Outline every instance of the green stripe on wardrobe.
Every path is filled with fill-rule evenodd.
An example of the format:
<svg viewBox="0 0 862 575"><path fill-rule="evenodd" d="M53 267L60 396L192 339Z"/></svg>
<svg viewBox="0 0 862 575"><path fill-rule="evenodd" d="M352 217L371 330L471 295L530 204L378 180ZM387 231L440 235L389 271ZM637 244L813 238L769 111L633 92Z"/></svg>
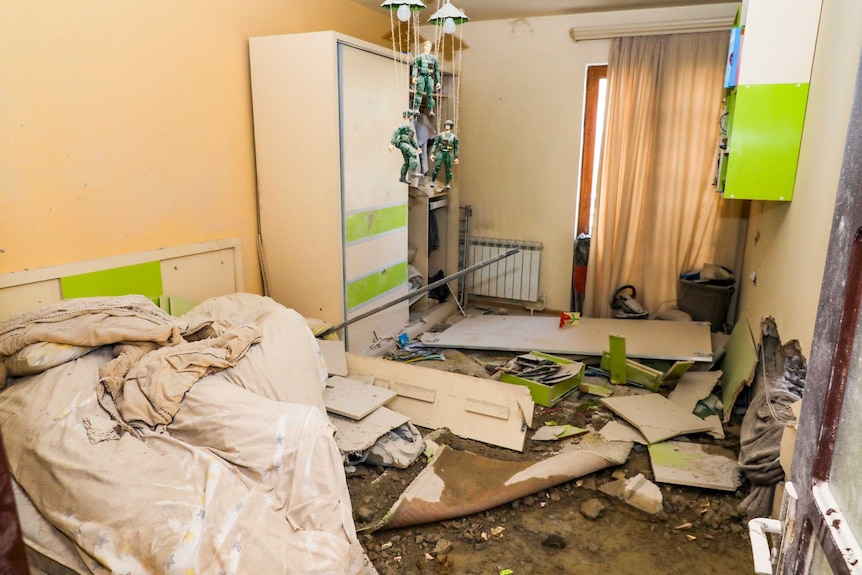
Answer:
<svg viewBox="0 0 862 575"><path fill-rule="evenodd" d="M352 214L345 216L345 240L348 244L355 241L374 236L390 231L406 227L408 220L408 207L406 203L401 205L391 206Z"/></svg>
<svg viewBox="0 0 862 575"><path fill-rule="evenodd" d="M408 274L407 262L403 261L384 269L347 283L347 309L353 309L407 282Z"/></svg>

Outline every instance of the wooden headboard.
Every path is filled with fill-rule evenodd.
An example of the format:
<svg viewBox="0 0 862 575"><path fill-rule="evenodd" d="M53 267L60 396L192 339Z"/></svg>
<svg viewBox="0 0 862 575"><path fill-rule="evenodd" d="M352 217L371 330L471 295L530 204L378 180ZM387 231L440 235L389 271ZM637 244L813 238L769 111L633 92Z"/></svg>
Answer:
<svg viewBox="0 0 862 575"><path fill-rule="evenodd" d="M233 238L92 260L0 274L0 320L64 299L86 295L123 295L131 293L141 293L149 297L157 297L163 295L178 296L200 302L211 297L244 291L240 239Z"/></svg>

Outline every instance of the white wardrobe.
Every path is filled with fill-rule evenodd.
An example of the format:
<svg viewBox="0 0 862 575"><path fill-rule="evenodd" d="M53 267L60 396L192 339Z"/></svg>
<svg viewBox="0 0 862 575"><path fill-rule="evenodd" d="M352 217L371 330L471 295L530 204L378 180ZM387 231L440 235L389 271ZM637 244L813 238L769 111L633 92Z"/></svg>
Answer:
<svg viewBox="0 0 862 575"><path fill-rule="evenodd" d="M270 297L308 317L321 319L336 325L407 294L408 187L398 181L402 159L399 151L388 152L389 141L407 106L408 65L394 60L392 52L331 31L250 38L251 79L263 265ZM410 321L407 300L345 327L344 339L350 351L360 352L373 342L375 334L382 338L400 331Z"/></svg>

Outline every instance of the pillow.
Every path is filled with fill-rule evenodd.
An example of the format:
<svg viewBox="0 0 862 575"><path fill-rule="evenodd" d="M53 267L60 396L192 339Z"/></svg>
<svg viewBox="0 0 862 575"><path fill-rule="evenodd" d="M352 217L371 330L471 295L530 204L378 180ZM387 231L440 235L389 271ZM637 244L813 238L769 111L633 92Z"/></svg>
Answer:
<svg viewBox="0 0 862 575"><path fill-rule="evenodd" d="M38 342L29 345L5 359L5 365L9 376L15 377L36 374L51 368L76 359L92 351L95 347L45 342Z"/></svg>

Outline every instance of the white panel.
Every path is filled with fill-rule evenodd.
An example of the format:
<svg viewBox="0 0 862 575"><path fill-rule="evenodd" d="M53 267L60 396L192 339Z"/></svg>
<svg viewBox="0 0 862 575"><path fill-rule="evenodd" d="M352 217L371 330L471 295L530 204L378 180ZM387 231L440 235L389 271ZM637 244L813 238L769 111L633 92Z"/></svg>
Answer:
<svg viewBox="0 0 862 575"><path fill-rule="evenodd" d="M821 0L752 0L748 3L740 66L738 84L783 84L808 83L810 78L821 7Z"/></svg>
<svg viewBox="0 0 862 575"><path fill-rule="evenodd" d="M626 338L626 354L633 358L684 360L700 362L712 362L712 346L709 324L702 322L676 322L670 321L581 318L577 325L560 330L558 316L480 316L465 318L440 333L425 332L420 338L423 343L436 347L517 351L541 351L552 354L591 355L599 356L608 349L609 334L617 334Z"/></svg>
<svg viewBox="0 0 862 575"><path fill-rule="evenodd" d="M390 408L411 418L414 424L431 429L445 427L460 436L515 450L522 451L527 427L531 425L534 406L527 387L423 367L349 353L347 358L350 375L371 375L375 377L374 384L396 391L400 395L388 404Z"/></svg>
<svg viewBox="0 0 862 575"><path fill-rule="evenodd" d="M346 328L346 346L348 351L355 352L361 352L369 348L374 342L374 333L380 338L396 336L406 328L409 320L409 304L406 300L349 325ZM408 291L407 284L389 293L386 298L374 299L366 305L351 312L348 317L356 317L368 311L384 305L386 301L407 295Z"/></svg>
<svg viewBox="0 0 862 575"><path fill-rule="evenodd" d="M54 279L28 284L9 287L0 289L0 321L21 313L29 311L61 300L62 298L59 279Z"/></svg>
<svg viewBox="0 0 862 575"><path fill-rule="evenodd" d="M345 262L347 279L350 280L365 275L371 271L387 267L394 261L402 261L406 259L407 229L403 229L353 244L347 247Z"/></svg>
<svg viewBox="0 0 862 575"><path fill-rule="evenodd" d="M234 293L242 290L242 282L237 283L236 265L234 260L236 253L232 248L218 251L186 256L162 261L161 268L163 292L167 295L184 297L200 302L212 297Z"/></svg>
<svg viewBox="0 0 862 575"><path fill-rule="evenodd" d="M344 212L349 213L377 206L407 202L407 186L398 181L403 158L399 150L389 152L388 147L393 131L402 121L401 114L407 107L409 77L405 65L380 55L341 44L342 138L344 181ZM393 90L399 77L405 82L404 86Z"/></svg>

